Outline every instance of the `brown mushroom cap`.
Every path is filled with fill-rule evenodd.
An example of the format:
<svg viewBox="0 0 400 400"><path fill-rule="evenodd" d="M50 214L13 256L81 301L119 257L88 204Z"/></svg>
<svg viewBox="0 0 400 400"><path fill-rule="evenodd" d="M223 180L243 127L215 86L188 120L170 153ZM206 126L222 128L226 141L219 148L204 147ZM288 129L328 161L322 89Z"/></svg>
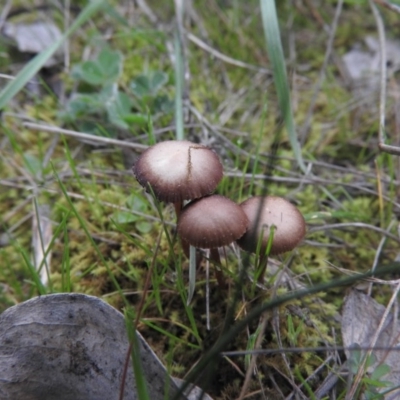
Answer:
<svg viewBox="0 0 400 400"><path fill-rule="evenodd" d="M248 227L248 220L244 212L239 205L227 198L219 195L213 195L193 201L184 207L178 221L177 231L180 236L193 246L201 248L214 248L228 245L243 235Z"/></svg>
<svg viewBox="0 0 400 400"><path fill-rule="evenodd" d="M237 242L244 250L255 253L257 248L257 244L261 234L263 233L261 248L261 253L265 253L268 242L270 227L275 225L274 235L270 255L277 255L291 250L297 246L305 236L306 230L305 220L300 212L293 204L281 197L271 196L264 197L260 196L254 196L239 204L249 219L249 228L246 232Z"/></svg>
<svg viewBox="0 0 400 400"><path fill-rule="evenodd" d="M161 201L177 203L187 200L194 199L207 195L213 192L223 176L223 168L219 158L214 151L205 146L187 141L165 141L157 144L151 147L144 152L133 167L133 171L136 178L141 185L147 189L150 185L156 197Z"/></svg>

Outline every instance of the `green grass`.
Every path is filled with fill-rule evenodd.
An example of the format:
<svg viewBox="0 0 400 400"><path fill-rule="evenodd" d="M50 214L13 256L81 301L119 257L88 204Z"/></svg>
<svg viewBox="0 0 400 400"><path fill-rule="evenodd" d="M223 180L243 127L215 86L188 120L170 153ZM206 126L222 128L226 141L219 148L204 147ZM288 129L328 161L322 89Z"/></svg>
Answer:
<svg viewBox="0 0 400 400"><path fill-rule="evenodd" d="M200 376L199 382L216 400L238 398L241 391L274 398L291 395L297 385L306 398L312 398L328 374L337 371L340 363L332 359L325 365L324 353L312 352L259 355L256 362L257 372L243 388L250 356L217 358L219 351L254 349L262 315L269 319L260 348L341 346L340 323L335 322L343 301L343 284L354 285L362 278L355 276L344 282L345 274L368 273L377 257L379 269L397 259L397 160L377 150L378 116L373 104L362 107L347 86L336 63L332 57L316 99L308 135L300 147L296 134L304 124L325 53L328 36L319 25L318 14L328 25L333 17L332 1L315 10L288 7L289 3L264 0L260 2L193 2L194 14L183 15L184 27L204 44L176 36L173 1L160 6L154 1L147 2L158 21L151 22L144 10L111 1L105 9L100 2L89 3L79 14L74 14L62 40L68 39L71 63L57 78L66 91L65 103L47 88L32 96L25 86L56 48L50 48L16 71L12 49L3 45L0 60L4 72L16 77L0 91L0 107L3 111L0 130L0 310L44 293L80 292L99 296L126 313L131 339L135 327L142 333L174 376ZM251 282L257 271L257 258L235 249L226 249L221 266L229 284L224 292L217 284L212 264L210 268L210 284L208 289L204 262L193 272L193 264L183 254L176 233L173 206L159 203L136 183L130 168L142 150L122 146L128 141L146 145L175 138L199 141L215 149L224 164L225 176L216 192L241 202L251 195L270 194L285 196L305 214L309 230L305 241L298 249L269 262L264 288ZM354 45L354 38L375 34L372 16L366 2L356 5L349 3L342 12L334 44L335 56L339 57ZM41 234L51 256L49 284L43 285L32 260L32 218L44 204L51 208L52 231ZM31 118L40 123L93 134L91 142L26 127L23 123ZM388 98L387 127L395 127L394 98ZM371 294L383 302L391 292L390 286L382 285ZM121 140L121 146L97 143L96 135ZM336 387L337 398L345 398L347 384L338 380ZM199 374L199 369L209 364L214 379ZM387 25L387 35L395 37L399 32L395 24ZM391 269L383 278L397 279L397 272ZM387 22L393 19L391 12L383 10ZM86 70L91 66L99 73L94 77ZM208 317L206 310L206 295L211 305ZM207 318L211 319L211 331L206 330ZM299 286L306 288L298 293L293 289Z"/></svg>

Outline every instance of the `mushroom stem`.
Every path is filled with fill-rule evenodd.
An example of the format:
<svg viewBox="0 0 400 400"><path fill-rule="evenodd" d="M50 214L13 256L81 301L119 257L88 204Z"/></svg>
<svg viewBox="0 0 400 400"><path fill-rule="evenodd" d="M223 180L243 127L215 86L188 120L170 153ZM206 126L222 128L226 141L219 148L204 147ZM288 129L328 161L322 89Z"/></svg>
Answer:
<svg viewBox="0 0 400 400"><path fill-rule="evenodd" d="M177 220L178 220L179 217L182 209L183 207L183 203L181 202L176 202L172 204L174 204L174 206L175 212Z"/></svg>
<svg viewBox="0 0 400 400"><path fill-rule="evenodd" d="M181 242L181 246L184 253L187 258L190 258L190 244L185 240L181 237L180 238ZM200 251L196 251L196 263L198 266L201 262L203 258L202 254Z"/></svg>
<svg viewBox="0 0 400 400"><path fill-rule="evenodd" d="M219 253L218 248L209 249L210 253L209 257L209 261L211 261L214 266L215 273L216 279L220 288L222 289L226 288L226 283L224 275L221 268L221 262ZM181 244L185 255L189 258L190 256L190 246L188 242L181 237ZM199 265L202 260L202 256L201 252L196 252L196 265Z"/></svg>
<svg viewBox="0 0 400 400"><path fill-rule="evenodd" d="M220 258L219 249L217 248L211 248L210 251L210 259L213 263L215 270L215 274L218 284L221 289L225 289L226 287L226 282L221 266L221 262Z"/></svg>

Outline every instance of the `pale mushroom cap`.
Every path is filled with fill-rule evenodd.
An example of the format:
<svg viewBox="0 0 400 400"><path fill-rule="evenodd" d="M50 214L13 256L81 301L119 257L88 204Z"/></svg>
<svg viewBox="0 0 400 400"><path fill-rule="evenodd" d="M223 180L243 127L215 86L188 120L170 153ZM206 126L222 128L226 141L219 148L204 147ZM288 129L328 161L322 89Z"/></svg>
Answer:
<svg viewBox="0 0 400 400"><path fill-rule="evenodd" d="M274 196L260 197L262 196L256 196L248 199L240 205L247 216L249 220L249 228L246 232L237 242L244 250L255 253L257 249L257 243L262 232L262 238L261 253L265 252L269 237L271 225L275 225L274 235L270 255L277 255L293 249L301 242L305 235L306 231L306 225L303 217L299 210L291 203L283 198Z"/></svg>
<svg viewBox="0 0 400 400"><path fill-rule="evenodd" d="M214 151L205 146L187 141L165 141L157 144L151 147L144 152L133 167L133 171L139 183L147 189L150 185L156 197L161 201L177 203L186 200L195 199L212 193L222 178L223 174L223 168L218 156Z"/></svg>
<svg viewBox="0 0 400 400"><path fill-rule="evenodd" d="M177 231L180 236L193 246L201 248L214 248L224 246L233 242L244 234L248 226L248 220L244 212L238 204L225 197L217 195L213 195L193 201L184 207L178 221Z"/></svg>

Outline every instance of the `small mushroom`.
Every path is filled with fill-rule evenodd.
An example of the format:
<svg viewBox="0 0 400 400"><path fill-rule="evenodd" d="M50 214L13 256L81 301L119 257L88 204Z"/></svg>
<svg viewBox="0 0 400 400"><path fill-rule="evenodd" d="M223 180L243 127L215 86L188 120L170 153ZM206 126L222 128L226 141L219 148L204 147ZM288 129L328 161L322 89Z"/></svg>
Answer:
<svg viewBox="0 0 400 400"><path fill-rule="evenodd" d="M259 252L258 265L256 269L256 275L259 282L263 282L269 255L277 255L291 250L297 246L305 236L306 230L306 225L303 217L299 210L292 204L283 198L275 196L256 196L248 199L239 205L245 213L249 220L249 227L246 232L237 242L240 247L249 252L256 253L260 245ZM270 239L271 231L273 232L272 243L267 255L267 249Z"/></svg>
<svg viewBox="0 0 400 400"><path fill-rule="evenodd" d="M133 167L134 174L139 183L148 190L150 186L154 194L160 201L171 202L175 204L180 204L185 200L190 200L199 198L208 195L213 192L223 176L223 167L216 153L209 148L205 146L187 141L164 141L153 146L148 149L142 154Z"/></svg>
<svg viewBox="0 0 400 400"><path fill-rule="evenodd" d="M216 276L218 283L221 288L225 288L225 282L222 271L219 267L221 263L219 253L217 248L227 245L233 242L244 234L248 225L248 220L245 214L239 205L227 198L219 195L213 195L193 201L184 207L178 221L177 230L183 242L199 248L210 249L210 259L215 262L216 272Z"/></svg>
<svg viewBox="0 0 400 400"><path fill-rule="evenodd" d="M191 245L200 248L206 248L208 249L220 247L230 244L242 236L246 231L248 224L248 219L240 206L231 200L223 196L217 195L213 195L193 201L184 207L179 218L178 223L177 230L182 239L186 241Z"/></svg>
<svg viewBox="0 0 400 400"><path fill-rule="evenodd" d="M245 234L237 241L240 247L249 252L256 252L258 243L261 237L261 242L260 255L265 254L269 239L271 227L275 226L272 244L269 255L277 255L292 250L301 242L305 235L306 231L306 226L305 221L301 213L292 203L283 198L275 196L270 196L264 197L260 196L256 196L248 199L242 203L240 205L250 222L249 227Z"/></svg>

